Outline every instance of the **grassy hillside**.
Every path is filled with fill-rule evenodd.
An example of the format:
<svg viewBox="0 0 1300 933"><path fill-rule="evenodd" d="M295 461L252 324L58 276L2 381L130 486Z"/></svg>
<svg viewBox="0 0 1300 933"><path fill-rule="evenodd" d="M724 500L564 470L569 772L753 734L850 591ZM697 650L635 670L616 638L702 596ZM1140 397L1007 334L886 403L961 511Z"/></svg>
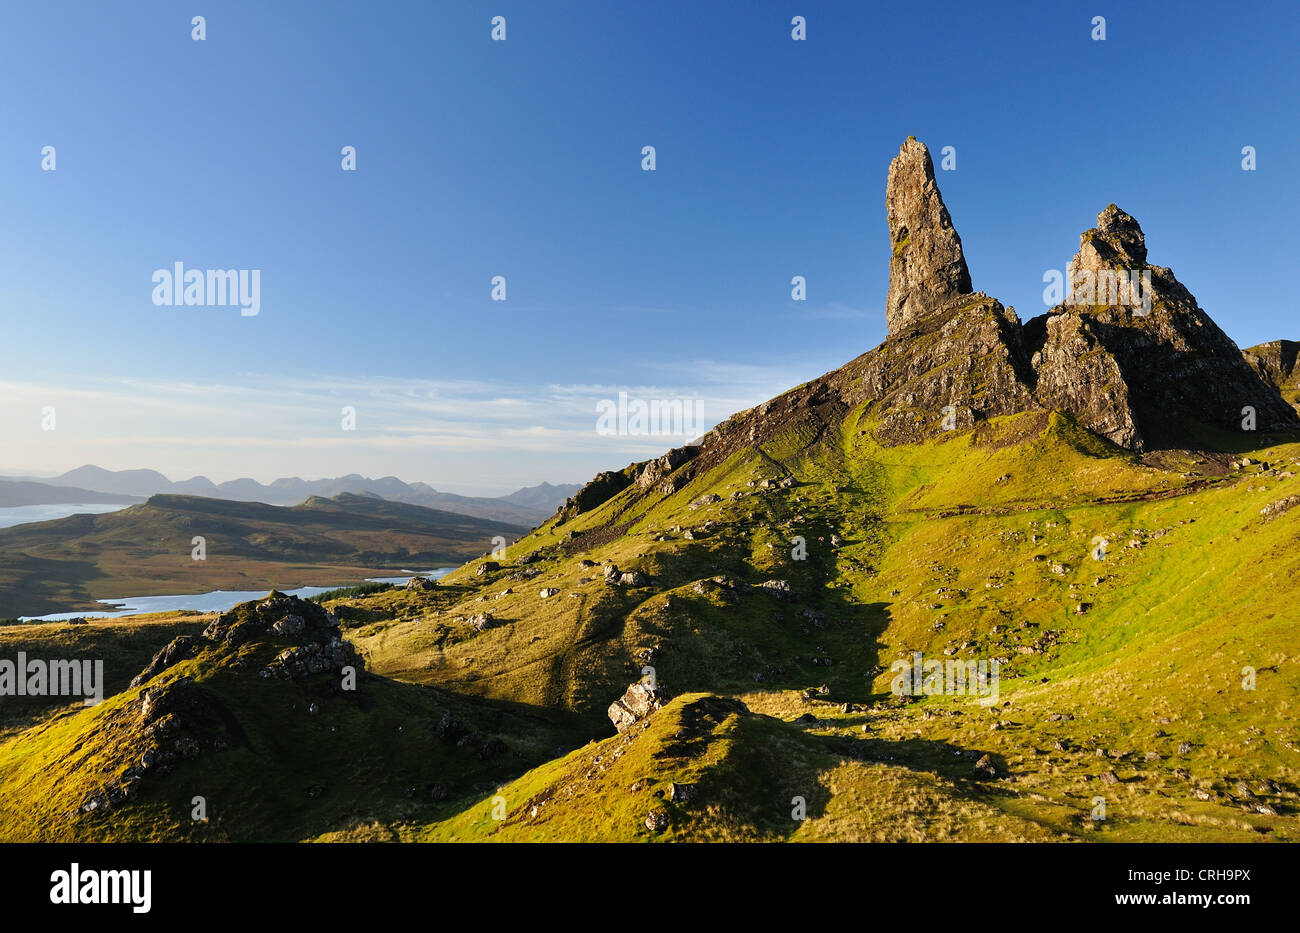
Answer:
<svg viewBox="0 0 1300 933"><path fill-rule="evenodd" d="M1295 587L1300 570L1300 528L1286 508L1300 501L1300 444L1280 443L1252 452L1244 469L1232 455L1165 452L1141 458L1114 448L1060 416L1014 416L938 443L884 449L870 441L864 408L833 425L835 442L808 446L812 424L798 421L754 449L738 451L667 498L632 487L561 527L545 527L510 551L512 560L536 551L540 560L478 576L473 564L445 579L436 610L407 621L376 620L352 634L378 671L471 693L596 713L648 664L673 692L705 691L739 697L752 709L788 720L811 714L818 735L873 739L890 776L865 768L850 754L818 771L819 777L898 820L900 839L917 830L917 775L926 773L933 793L995 806L1005 815L964 838L1030 837L1021 819L1055 834L1127 839L1296 838L1297 830ZM989 658L1001 663L1000 696L991 708L966 697L895 698L889 664L915 650L930 658ZM788 829L793 838L880 838L873 816ZM483 829L492 838L553 838L561 831L524 821ZM600 568L609 562L650 575L649 587L607 586ZM989 754L1006 777L970 790L972 753ZM504 623L477 633L455 620L486 609ZM425 833L435 839L470 833L471 814ZM554 774L539 770L510 799L531 799ZM779 599L758 584L773 578L790 582L791 595ZM645 830L630 816L610 838L638 838ZM1107 820L1091 820L1095 796L1106 800ZM806 542L806 560L791 556L796 535ZM1255 669L1254 690L1242 689L1244 668ZM517 583L521 569L541 573Z"/></svg>
<svg viewBox="0 0 1300 933"><path fill-rule="evenodd" d="M460 800L578 743L586 733L562 714L452 696L441 691L359 673L354 691L345 689L338 669L265 676L287 652L312 648L324 639L257 628L290 612L329 633L326 615L312 604L274 594L211 621L199 649L92 708L71 704L0 743L0 840L259 840L296 840L344 825L428 819L456 811ZM193 820L196 795L204 798L207 820ZM109 663L116 678L126 669L124 657Z"/></svg>
<svg viewBox="0 0 1300 933"><path fill-rule="evenodd" d="M275 838L451 840L1300 840L1299 679L1294 607L1300 570L1300 438L1258 437L1245 453L1163 451L1140 456L1112 446L1058 413L1002 417L924 444L884 447L874 441L872 403L819 405L813 384L726 423L696 456L660 471L642 465L510 547L505 558L473 560L429 590L347 594L325 602L371 672L358 695L248 676L278 649L274 639L242 668L222 650L184 660L159 677L191 676L247 739L178 768L105 817L73 811L142 738L131 717L141 688L128 688L97 709L42 714L0 748L0 781L12 838ZM928 659L998 661L996 696L895 696L891 665L916 651ZM604 712L647 668L673 701L617 736ZM441 721L446 712L514 751L504 759L410 737L407 723ZM200 783L224 801L221 826L194 826L181 816ZM434 802L422 799L437 774L455 777ZM316 784L338 791L312 798Z"/></svg>
<svg viewBox="0 0 1300 933"><path fill-rule="evenodd" d="M185 496L158 495L141 504L108 514L76 516L0 530L0 617L100 608L93 600L126 596L205 592L217 589L265 589L358 582L380 570L454 565L491 549L493 536L516 539L524 528L375 498L344 494L332 499L311 498L299 506L286 507ZM206 560L194 560L192 539L198 535L206 540Z"/></svg>

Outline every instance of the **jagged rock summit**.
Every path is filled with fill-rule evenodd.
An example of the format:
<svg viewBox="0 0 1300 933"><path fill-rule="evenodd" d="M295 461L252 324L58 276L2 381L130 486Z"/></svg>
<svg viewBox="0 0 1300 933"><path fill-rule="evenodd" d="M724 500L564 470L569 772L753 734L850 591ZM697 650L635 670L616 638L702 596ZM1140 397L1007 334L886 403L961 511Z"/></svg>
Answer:
<svg viewBox="0 0 1300 933"><path fill-rule="evenodd" d="M971 277L965 261L960 238L953 226L935 179L933 164L927 147L910 136L890 165L886 190L887 215L892 251L886 315L890 333L897 333L910 323L929 314L952 299L972 292Z"/></svg>
<svg viewBox="0 0 1300 933"><path fill-rule="evenodd" d="M862 359L863 398L880 400L877 438L886 443L905 443L974 425L990 417L1038 409L1067 411L1095 433L1131 450L1206 442L1207 431L1300 429L1296 413L1196 302L1168 268L1148 264L1145 236L1137 220L1112 203L1099 214L1096 227L1082 233L1080 247L1063 277L1061 303L1023 325L1013 310L974 290L959 238L939 191L927 148L910 136L890 165L886 197L892 251L887 306L888 340Z"/></svg>
<svg viewBox="0 0 1300 933"><path fill-rule="evenodd" d="M1251 368L1236 345L1201 308L1169 268L1148 264L1145 237L1137 221L1113 204L1101 211L1096 228L1083 232L1080 247L1069 268L1072 274L1064 302L1026 324L1026 342L1034 354L1030 361L1036 376L1035 396L1044 407L1068 411L1095 432L1129 449L1188 446L1210 440L1206 431L1289 430L1300 428L1295 411L1283 401L1277 390Z"/></svg>

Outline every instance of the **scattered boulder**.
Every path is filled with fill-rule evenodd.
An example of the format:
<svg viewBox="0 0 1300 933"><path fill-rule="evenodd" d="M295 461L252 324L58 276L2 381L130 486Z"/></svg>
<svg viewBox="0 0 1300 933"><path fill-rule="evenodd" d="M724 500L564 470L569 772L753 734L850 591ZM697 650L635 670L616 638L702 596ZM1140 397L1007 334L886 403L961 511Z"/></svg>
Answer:
<svg viewBox="0 0 1300 933"><path fill-rule="evenodd" d="M698 785L694 783L679 783L673 782L670 786L666 796L671 801L681 803L688 803L696 798L698 791Z"/></svg>
<svg viewBox="0 0 1300 933"><path fill-rule="evenodd" d="M495 617L490 613L483 612L473 615L468 619L468 623L477 631L481 632L493 627L497 624Z"/></svg>
<svg viewBox="0 0 1300 933"><path fill-rule="evenodd" d="M608 715L618 732L625 733L635 724L661 708L666 698L660 687L638 682L629 686L622 697L612 703L608 709Z"/></svg>
<svg viewBox="0 0 1300 933"><path fill-rule="evenodd" d="M999 777L1000 773L995 763L989 754L984 754L975 762L974 769L975 775L979 778L992 780Z"/></svg>
<svg viewBox="0 0 1300 933"><path fill-rule="evenodd" d="M1260 513L1262 520L1267 521L1271 520L1285 513L1300 504L1300 495L1292 495L1268 504L1261 509Z"/></svg>
<svg viewBox="0 0 1300 933"><path fill-rule="evenodd" d="M645 817L644 824L649 831L656 833L660 833L667 829L669 822L669 817L666 811L662 809L654 809Z"/></svg>

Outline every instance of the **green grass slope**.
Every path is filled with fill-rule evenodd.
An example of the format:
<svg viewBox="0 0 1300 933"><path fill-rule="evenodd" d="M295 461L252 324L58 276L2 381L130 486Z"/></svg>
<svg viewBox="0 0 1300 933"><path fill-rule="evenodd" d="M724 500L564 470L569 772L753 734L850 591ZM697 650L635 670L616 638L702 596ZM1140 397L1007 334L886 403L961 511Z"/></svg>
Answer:
<svg viewBox="0 0 1300 933"><path fill-rule="evenodd" d="M329 652L333 629L326 614L315 605L273 593L266 600L244 604L209 624L206 637L170 644L170 665L155 659L156 672L94 707L71 706L0 742L0 840L18 841L296 840L359 824L434 817L457 808L457 802L579 743L588 734L559 713L451 695L439 690L359 673L354 690L346 689L338 665L284 676L264 672L291 670L285 654L309 659ZM306 633L279 632L267 626L290 615L306 620ZM203 797L207 820L195 820L196 797Z"/></svg>
<svg viewBox="0 0 1300 933"><path fill-rule="evenodd" d="M819 424L810 413L752 447L739 446L671 494L632 486L562 525L547 524L514 548L498 570L461 569L414 619L385 612L353 633L375 670L468 693L566 708L596 716L649 664L668 690L740 696L757 712L818 717L828 735L857 736L865 725L902 768L934 775L936 749L993 754L1003 775L974 796L1004 814L977 838L991 838L1026 819L1052 834L1094 839L1296 839L1298 795L1296 697L1300 695L1294 605L1300 568L1300 528L1289 508L1300 501L1300 444L1277 442L1249 452L1247 465L1227 454L1167 451L1142 458L1117 449L1056 414L1014 415L931 444L883 448L871 440L869 405ZM916 651L928 658L992 658L1000 662L1000 697L992 707L965 697L895 698L889 664ZM875 787L859 765L826 764L821 777L915 826L914 787ZM647 574L647 586L606 583L601 569L609 564ZM864 825L824 829L833 838L879 838ZM528 838L523 822L484 831L493 838ZM480 632L465 620L489 612L497 623ZM431 839L463 831L463 821L428 830ZM774 578L790 583L786 596L759 585ZM1092 819L1100 801L1107 818Z"/></svg>

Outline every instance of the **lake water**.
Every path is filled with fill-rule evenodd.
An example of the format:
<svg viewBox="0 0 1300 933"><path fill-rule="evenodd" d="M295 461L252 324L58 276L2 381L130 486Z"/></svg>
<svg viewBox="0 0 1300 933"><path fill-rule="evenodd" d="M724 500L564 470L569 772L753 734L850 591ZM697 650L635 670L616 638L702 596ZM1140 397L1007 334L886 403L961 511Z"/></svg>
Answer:
<svg viewBox="0 0 1300 933"><path fill-rule="evenodd" d="M127 504L88 503L90 504L45 504L0 508L0 528L6 528L25 523L47 521L66 517L76 514L101 514L120 510L126 508Z"/></svg>
<svg viewBox="0 0 1300 933"><path fill-rule="evenodd" d="M115 618L138 614L188 610L204 612L224 612L241 603L266 597L268 590L246 591L229 591L219 590L202 594L132 597L98 600L110 608L104 611L57 613L34 617L20 617L22 621L62 621L72 618ZM385 582L403 586L412 576L418 575L437 580L451 572L456 567L445 567L427 571L403 571L407 576L367 578L367 582ZM338 587L310 586L283 592L306 599Z"/></svg>

